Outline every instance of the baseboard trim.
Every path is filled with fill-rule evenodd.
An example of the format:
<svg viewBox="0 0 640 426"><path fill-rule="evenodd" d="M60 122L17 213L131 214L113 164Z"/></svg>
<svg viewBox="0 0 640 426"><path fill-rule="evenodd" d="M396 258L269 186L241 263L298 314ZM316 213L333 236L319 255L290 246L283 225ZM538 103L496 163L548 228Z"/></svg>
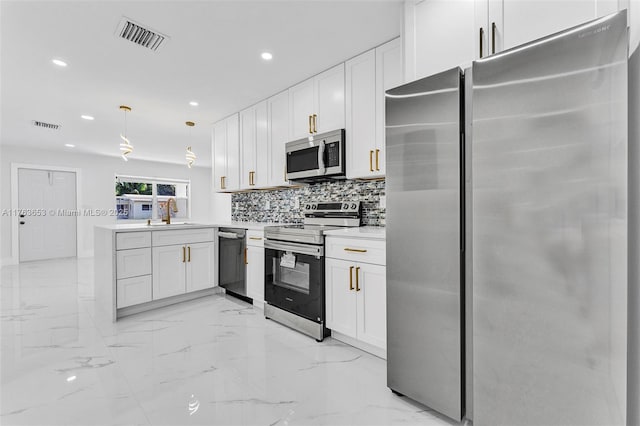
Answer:
<svg viewBox="0 0 640 426"><path fill-rule="evenodd" d="M340 333L332 330L331 333L331 337L342 342L355 347L383 359L387 359L386 349L380 348L358 340L349 336Z"/></svg>
<svg viewBox="0 0 640 426"><path fill-rule="evenodd" d="M132 315L180 303L203 297L223 293L219 287L213 287L213 288L201 290L194 292L175 296L163 299L148 302L138 305L117 309L116 314L116 320Z"/></svg>

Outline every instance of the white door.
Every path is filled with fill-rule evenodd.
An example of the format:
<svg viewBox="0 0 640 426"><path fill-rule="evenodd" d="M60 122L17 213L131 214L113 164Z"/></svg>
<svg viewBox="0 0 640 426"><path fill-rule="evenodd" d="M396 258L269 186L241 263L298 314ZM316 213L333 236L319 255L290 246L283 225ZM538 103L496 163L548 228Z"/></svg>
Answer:
<svg viewBox="0 0 640 426"><path fill-rule="evenodd" d="M53 171L30 169L18 169L18 204L19 216L12 218L19 222L19 258L21 262L26 261L70 257L76 256L76 176L74 172Z"/></svg>
<svg viewBox="0 0 640 426"><path fill-rule="evenodd" d="M355 264L351 262L328 258L325 260L326 282L326 319L327 327L332 330L341 333L350 337L356 338L357 333L356 324L356 307L355 274Z"/></svg>
<svg viewBox="0 0 640 426"><path fill-rule="evenodd" d="M247 263L246 268L247 290L247 296L253 299L255 302L260 303L264 302L264 291L265 269L265 248L248 245L247 248Z"/></svg>
<svg viewBox="0 0 640 426"><path fill-rule="evenodd" d="M212 162L214 179L213 186L217 191L221 191L225 189L224 180L226 179L227 169L227 148L226 123L224 120L214 124L213 135L213 157Z"/></svg>
<svg viewBox="0 0 640 426"><path fill-rule="evenodd" d="M268 186L268 170L269 166L268 161L269 150L268 139L268 125L267 102L263 101L255 106L255 121L256 125L255 130L256 134L255 141L256 152L255 165L252 178L253 188L259 188Z"/></svg>
<svg viewBox="0 0 640 426"><path fill-rule="evenodd" d="M312 133L312 116L314 113L314 79L309 79L289 89L290 125L290 134L291 140L295 140L307 137Z"/></svg>
<svg viewBox="0 0 640 426"><path fill-rule="evenodd" d="M187 244L186 281L186 291L190 292L213 287L214 285L214 263L215 259L214 252L214 242Z"/></svg>
<svg viewBox="0 0 640 426"><path fill-rule="evenodd" d="M377 125L376 120L376 57L374 49L356 57L346 62L346 137L348 142L347 147L347 178L370 178L375 171L374 164L374 155Z"/></svg>
<svg viewBox="0 0 640 426"><path fill-rule="evenodd" d="M375 174L381 176L385 176L386 133L385 98L385 91L403 84L402 61L402 47L400 39L398 38L376 48L376 134L375 138L376 142L375 163Z"/></svg>
<svg viewBox="0 0 640 426"><path fill-rule="evenodd" d="M226 125L227 161L227 175L225 181L227 191L228 190L235 190L239 189L240 159L239 119L239 114L234 114L225 120Z"/></svg>
<svg viewBox="0 0 640 426"><path fill-rule="evenodd" d="M275 186L288 185L286 178L286 163L285 144L290 141L289 134L289 96L288 91L284 91L268 100L269 138L269 151L270 159L269 164L270 168L269 175L270 173L269 186Z"/></svg>
<svg viewBox="0 0 640 426"><path fill-rule="evenodd" d="M366 264L358 264L355 272L357 280L357 338L362 341L381 348L386 348L386 267L378 265Z"/></svg>
<svg viewBox="0 0 640 426"><path fill-rule="evenodd" d="M321 133L345 128L345 70L344 63L343 63L314 77L315 109L314 114L316 114L314 127L315 133Z"/></svg>
<svg viewBox="0 0 640 426"><path fill-rule="evenodd" d="M255 106L239 112L240 128L240 160L241 164L240 181L240 189L249 189L252 185L252 174L255 169L256 161L256 111Z"/></svg>
<svg viewBox="0 0 640 426"><path fill-rule="evenodd" d="M153 300L156 300L185 293L186 289L186 268L187 254L185 245L172 245L170 246L154 247L152 252L153 274Z"/></svg>

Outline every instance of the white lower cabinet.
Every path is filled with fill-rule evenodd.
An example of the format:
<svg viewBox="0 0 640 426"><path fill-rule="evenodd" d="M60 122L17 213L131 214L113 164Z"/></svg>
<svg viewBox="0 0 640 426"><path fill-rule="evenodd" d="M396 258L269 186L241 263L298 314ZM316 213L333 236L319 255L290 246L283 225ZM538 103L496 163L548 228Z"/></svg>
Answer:
<svg viewBox="0 0 640 426"><path fill-rule="evenodd" d="M155 300L186 293L186 245L170 245L170 246L153 247L153 300Z"/></svg>
<svg viewBox="0 0 640 426"><path fill-rule="evenodd" d="M209 288L214 286L214 267L215 261L214 246L214 242L187 244L186 280L186 292L190 292Z"/></svg>
<svg viewBox="0 0 640 426"><path fill-rule="evenodd" d="M246 270L247 296L253 299L254 305L262 306L264 299L265 254L263 233L255 231L248 231L247 234Z"/></svg>
<svg viewBox="0 0 640 426"><path fill-rule="evenodd" d="M148 302L152 300L152 280L151 275L146 275L142 276L122 279L117 280L117 307L118 309L142 303Z"/></svg>
<svg viewBox="0 0 640 426"><path fill-rule="evenodd" d="M386 351L386 267L382 265L360 262L356 262L351 259L345 259L327 258L325 263L326 273L326 319L327 327L332 330L334 337L340 340L343 336L350 339L346 342L382 356ZM383 246L385 241L378 241Z"/></svg>
<svg viewBox="0 0 640 426"><path fill-rule="evenodd" d="M214 243L210 242L200 243L153 247L153 300L160 299L212 287L214 286Z"/></svg>

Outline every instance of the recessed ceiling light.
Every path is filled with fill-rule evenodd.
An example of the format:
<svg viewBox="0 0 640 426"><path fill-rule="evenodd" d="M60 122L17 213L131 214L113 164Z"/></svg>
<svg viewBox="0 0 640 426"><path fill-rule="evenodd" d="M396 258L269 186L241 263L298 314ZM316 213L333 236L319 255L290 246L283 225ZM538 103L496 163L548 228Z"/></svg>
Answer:
<svg viewBox="0 0 640 426"><path fill-rule="evenodd" d="M191 101L188 103L192 106L197 106L200 104L196 101Z"/></svg>
<svg viewBox="0 0 640 426"><path fill-rule="evenodd" d="M273 56L271 53L267 52L263 52L261 55L262 59L267 61L272 60Z"/></svg>
<svg viewBox="0 0 640 426"><path fill-rule="evenodd" d="M93 116L85 115L81 115L81 118L87 120L94 120L94 117Z"/></svg>
<svg viewBox="0 0 640 426"><path fill-rule="evenodd" d="M67 65L67 63L59 59L53 59L52 62L56 65L60 67L66 67Z"/></svg>
<svg viewBox="0 0 640 426"><path fill-rule="evenodd" d="M63 146L70 148L75 148L75 145L74 144L70 144L68 143Z"/></svg>

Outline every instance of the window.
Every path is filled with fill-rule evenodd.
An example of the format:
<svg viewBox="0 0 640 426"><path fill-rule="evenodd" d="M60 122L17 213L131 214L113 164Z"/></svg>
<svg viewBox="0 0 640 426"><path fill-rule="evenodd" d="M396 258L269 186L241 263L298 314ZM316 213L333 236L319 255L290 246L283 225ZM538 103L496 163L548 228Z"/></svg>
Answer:
<svg viewBox="0 0 640 426"><path fill-rule="evenodd" d="M118 220L157 220L166 217L167 207L170 199L175 200L171 204L170 214L172 219L190 219L190 181L173 179L137 177L133 176L116 176L115 183L115 200Z"/></svg>

